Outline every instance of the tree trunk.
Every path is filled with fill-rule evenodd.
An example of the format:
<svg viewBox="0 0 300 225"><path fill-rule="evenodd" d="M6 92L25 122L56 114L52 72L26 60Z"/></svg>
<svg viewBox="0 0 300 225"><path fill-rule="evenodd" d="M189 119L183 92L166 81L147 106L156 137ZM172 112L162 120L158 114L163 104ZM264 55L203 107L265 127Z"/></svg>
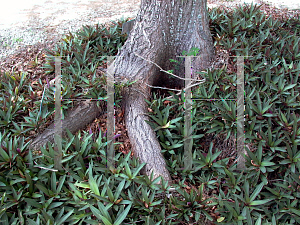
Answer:
<svg viewBox="0 0 300 225"><path fill-rule="evenodd" d="M172 181L169 173L165 166L166 164L161 153L161 148L154 132L146 122L147 118L147 106L144 100L150 98L151 88L147 85L162 85L170 80L167 75L162 73L154 63L155 63L165 70L172 69L169 59L182 55L183 50L189 52L194 47L199 49L199 58L193 58L192 63L193 71L200 71L206 68L210 65L214 53L211 36L208 25L206 11L206 0L142 0L140 10L138 14L133 28L125 44L119 52L114 64L115 68L115 74L117 81L123 82L130 81L137 81L133 85L129 87L124 91L125 110L125 121L134 154L138 157L140 161L147 163L144 169L144 173L149 176L154 172L154 178L161 176L167 181ZM175 71L178 76L184 77L184 66L180 66L183 68ZM176 83L182 85L182 81L178 80Z"/></svg>
<svg viewBox="0 0 300 225"><path fill-rule="evenodd" d="M206 11L206 0L142 0L141 7L127 41L119 53L114 63L116 80L120 82L136 81L134 84L124 90L125 120L128 133L134 154L142 162L147 163L144 169L144 173L150 177L153 171L154 178L161 176L167 181L171 182L170 174L166 168L166 164L161 152L161 148L155 133L145 121L147 119L147 106L144 100L150 98L151 89L148 85L156 85L165 86L171 83L171 85L182 86L183 84L182 80L176 80L175 84L171 82L169 75L162 73L155 63L165 70L174 69L168 59L174 59L185 51L189 52L193 47L199 49L199 58L193 58L192 63L193 71L201 71L209 66L213 57L214 53L211 36L208 25ZM94 103L85 103L72 112L63 122L62 127L68 129L73 133L82 128L101 113ZM31 147L36 150L49 141L53 143L54 129L54 123L45 132L40 135L31 143ZM185 77L183 64L174 73L181 77Z"/></svg>
<svg viewBox="0 0 300 225"><path fill-rule="evenodd" d="M66 129L68 129L71 133L75 133L79 130L84 128L87 124L91 123L94 119L100 116L102 110L101 108L103 107L103 103L100 102L100 107L97 107L97 102L95 101L86 100L86 101L80 103L79 106L74 109L68 111L66 116L64 120L62 120L63 136L67 135L66 134ZM49 142L52 143L54 142L54 133L55 135L54 123L47 127L47 128L43 133L36 137L32 143L30 143L30 148L35 151L41 150L40 149L40 148Z"/></svg>

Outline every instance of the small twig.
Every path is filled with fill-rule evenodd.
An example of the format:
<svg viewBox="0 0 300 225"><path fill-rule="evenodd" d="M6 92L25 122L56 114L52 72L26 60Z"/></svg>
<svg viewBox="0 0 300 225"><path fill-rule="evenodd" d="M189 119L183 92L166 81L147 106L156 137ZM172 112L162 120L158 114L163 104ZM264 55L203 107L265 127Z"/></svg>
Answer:
<svg viewBox="0 0 300 225"><path fill-rule="evenodd" d="M206 79L205 78L201 80L195 79L183 78L176 75L165 70L164 70L158 65L156 63L146 59L134 52L135 55L141 58L146 61L151 63L158 67L160 70L161 71L166 73L179 79L187 81L197 81L197 82L201 81L205 82Z"/></svg>
<svg viewBox="0 0 300 225"><path fill-rule="evenodd" d="M160 70L161 71L166 73L170 75L175 77L176 78L187 81L196 81L197 83L190 85L184 88L179 90L177 89L173 89L157 86L153 86L146 83L147 86L153 88L165 89L166 90L174 91L179 92L175 95L180 95L183 89L183 91L185 91L190 88L201 84L205 82L206 80L205 78L198 80L200 79L193 79L183 78L178 76L163 69L158 65L156 63L146 59L143 57L134 52L135 55L141 58L146 61L151 63L158 67ZM173 96L168 96L167 99L172 97Z"/></svg>
<svg viewBox="0 0 300 225"><path fill-rule="evenodd" d="M152 88L163 89L169 90L172 91L181 92L182 90L185 91L190 88L201 84L204 82L199 82L197 83L196 83L192 85L190 85L184 88L179 90L177 89L165 88L167 87L154 86L147 84L146 85Z"/></svg>
<svg viewBox="0 0 300 225"><path fill-rule="evenodd" d="M33 166L41 169L49 170L50 171L57 172L59 170L47 168L43 167L35 166Z"/></svg>
<svg viewBox="0 0 300 225"><path fill-rule="evenodd" d="M172 91L178 91L178 92L182 90L168 88L164 87L156 86L154 86L147 84L146 85L152 88L163 89L169 90Z"/></svg>

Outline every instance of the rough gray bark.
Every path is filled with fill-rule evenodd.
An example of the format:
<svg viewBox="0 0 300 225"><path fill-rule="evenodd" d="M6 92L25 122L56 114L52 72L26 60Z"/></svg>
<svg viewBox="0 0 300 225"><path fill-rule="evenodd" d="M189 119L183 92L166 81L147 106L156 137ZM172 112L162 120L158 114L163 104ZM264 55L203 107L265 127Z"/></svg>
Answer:
<svg viewBox="0 0 300 225"><path fill-rule="evenodd" d="M161 153L161 148L154 132L151 128L144 120L148 120L146 113L147 106L144 100L150 97L151 91L149 85L161 84L164 82L170 82L169 75L163 74L152 62L154 62L165 70L173 69L168 59L176 59L176 56L180 56L183 51L188 51L193 47L200 49L199 58L195 58L192 62L193 71L201 71L209 66L214 53L211 36L206 18L206 0L142 0L141 7L132 30L131 31L127 41L120 51L114 63L116 80L121 82L138 81L124 91L125 114L126 126L134 154L143 162L147 163L144 169L144 173L150 177L152 171L155 177L161 176L167 181L171 181L170 174L166 168L166 164ZM100 109L96 107L95 102L86 102L70 113L68 117L63 121L62 127L69 129L73 133L84 127L100 114ZM37 150L49 141L53 143L54 135L54 123L47 130L36 138L31 144L31 149ZM184 78L184 66L181 66L181 68L174 73ZM182 87L183 82L177 79L176 84Z"/></svg>
<svg viewBox="0 0 300 225"><path fill-rule="evenodd" d="M79 106L74 109L70 110L67 114L66 118L62 121L63 133L62 133L64 137L66 134L66 129L70 130L71 133L74 133L81 129L82 129L88 124L92 122L95 118L99 117L99 116L101 112L101 107L97 107L97 103L98 102L94 101L87 100L79 104ZM47 127L43 133L36 137L30 145L30 149L36 151L40 150L40 148L49 142L52 143L54 142L54 133L55 135L54 123Z"/></svg>
<svg viewBox="0 0 300 225"><path fill-rule="evenodd" d="M200 49L199 58L195 58L192 63L193 71L199 71L208 67L213 56L213 51L212 41L206 18L206 0L142 0L141 7L127 41L123 47L119 52L115 62L115 76L120 82L133 81L138 81L124 91L126 125L134 154L143 162L147 163L144 171L146 175L150 176L152 171L155 178L161 175L166 181L171 181L170 175L165 167L165 162L161 152L161 148L154 132L146 122L147 118L146 104L144 100L150 97L151 90L148 85L159 84L163 81L167 81L168 77L160 72L159 70L152 62L156 63L165 70L172 69L168 59L181 55L183 51L188 51L193 47ZM184 77L184 67L176 71L178 76ZM176 81L182 85L182 81Z"/></svg>

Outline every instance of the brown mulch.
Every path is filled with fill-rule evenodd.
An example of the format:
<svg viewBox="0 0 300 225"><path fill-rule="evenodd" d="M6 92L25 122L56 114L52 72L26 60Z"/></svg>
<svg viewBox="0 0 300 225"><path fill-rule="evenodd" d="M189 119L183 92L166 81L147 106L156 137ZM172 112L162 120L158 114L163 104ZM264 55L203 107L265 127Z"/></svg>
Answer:
<svg viewBox="0 0 300 225"><path fill-rule="evenodd" d="M45 49L53 49L56 43L49 41L45 43L39 43L34 45L28 46L24 46L17 51L18 52L5 58L0 60L0 69L1 73L6 72L13 72L18 73L23 72L27 72L31 79L35 80L39 78L45 78L45 70L41 68L46 62L45 55L46 57L46 53Z"/></svg>
<svg viewBox="0 0 300 225"><path fill-rule="evenodd" d="M266 4L262 2L260 3L262 4L260 10L264 12L267 16L271 16L275 19L277 19L281 21L284 20L291 18L299 18L300 16L300 10L295 10L283 9L279 9L269 4Z"/></svg>
<svg viewBox="0 0 300 225"><path fill-rule="evenodd" d="M48 41L47 43L33 45L31 46L24 46L23 48L19 49L17 53L10 56L6 58L1 60L0 65L0 70L1 74L5 72L14 73L21 73L26 72L31 84L39 83L38 82L40 78L44 85L45 85L54 78L54 74L45 74L46 70L41 67L46 63L46 59L47 51L44 49L52 50L56 44L52 41ZM121 142L118 150L126 154L130 151L131 147L124 121L123 117L124 113L121 108L116 108L115 117L116 122L115 131L116 135L115 142ZM95 119L93 123L89 124L84 131L93 132L94 136L92 138L97 139L100 130L103 137L106 133L106 113L103 113L99 118ZM45 124L50 124L53 122L49 121ZM39 131L41 132L46 128L44 127ZM33 136L37 136L38 134L34 132ZM53 116L48 119L53 119Z"/></svg>

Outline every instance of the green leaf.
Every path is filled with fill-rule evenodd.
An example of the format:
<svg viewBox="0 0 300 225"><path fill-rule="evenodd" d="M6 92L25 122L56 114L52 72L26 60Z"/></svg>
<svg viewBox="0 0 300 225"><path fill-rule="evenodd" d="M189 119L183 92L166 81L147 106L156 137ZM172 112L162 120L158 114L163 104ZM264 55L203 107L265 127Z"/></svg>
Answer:
<svg viewBox="0 0 300 225"><path fill-rule="evenodd" d="M220 223L226 218L224 217L219 217L217 220L218 223Z"/></svg>
<svg viewBox="0 0 300 225"><path fill-rule="evenodd" d="M126 217L131 207L131 205L128 205L127 207L121 214L117 219L116 221L115 219L114 225L118 225L122 223L122 222Z"/></svg>
<svg viewBox="0 0 300 225"><path fill-rule="evenodd" d="M195 213L195 222L198 222L199 218L200 220L201 213L197 211Z"/></svg>
<svg viewBox="0 0 300 225"><path fill-rule="evenodd" d="M184 145L183 143L178 143L176 144L172 144L174 145L170 146L170 149L173 149L178 148Z"/></svg>
<svg viewBox="0 0 300 225"><path fill-rule="evenodd" d="M125 183L125 179L123 179L120 183L118 187L114 196L114 199L117 200L118 199L120 194L121 194L122 190L124 187Z"/></svg>
<svg viewBox="0 0 300 225"><path fill-rule="evenodd" d="M36 187L40 190L45 194L49 196L50 196L50 192L49 191L46 187L41 184L36 184Z"/></svg>
<svg viewBox="0 0 300 225"><path fill-rule="evenodd" d="M58 224L63 224L70 216L74 211L74 209L73 209L70 211L56 222Z"/></svg>
<svg viewBox="0 0 300 225"><path fill-rule="evenodd" d="M105 206L107 207L104 207L104 206L100 201L98 202L97 203L99 208L102 214L103 215L108 219L111 224L112 222L112 220L108 212L108 210L113 204L111 203Z"/></svg>
<svg viewBox="0 0 300 225"><path fill-rule="evenodd" d="M250 197L250 203L253 202L254 199L258 196L264 185L263 181L262 183L259 184L253 192L251 196Z"/></svg>
<svg viewBox="0 0 300 225"><path fill-rule="evenodd" d="M257 218L255 225L261 225L261 220L262 218L260 213L258 220Z"/></svg>
<svg viewBox="0 0 300 225"><path fill-rule="evenodd" d="M38 225L38 223L37 223L33 220L28 218L27 221L29 225Z"/></svg>
<svg viewBox="0 0 300 225"><path fill-rule="evenodd" d="M130 169L128 163L125 163L125 167L126 175L131 178L132 176L131 170Z"/></svg>
<svg viewBox="0 0 300 225"><path fill-rule="evenodd" d="M260 166L260 169L262 173L266 173L266 167L262 166Z"/></svg>
<svg viewBox="0 0 300 225"><path fill-rule="evenodd" d="M86 188L90 189L90 185L86 182L82 182L78 183L76 182L74 185L78 187L85 188Z"/></svg>
<svg viewBox="0 0 300 225"><path fill-rule="evenodd" d="M210 161L213 162L216 158L217 160L217 157L223 152L220 151L214 154L212 155L214 156L212 156Z"/></svg>
<svg viewBox="0 0 300 225"><path fill-rule="evenodd" d="M139 172L146 164L147 163L143 163L139 165L139 166L133 174L133 177L136 177Z"/></svg>
<svg viewBox="0 0 300 225"><path fill-rule="evenodd" d="M19 179L12 180L10 183L10 185L15 185L13 184L20 183L26 181L26 179L22 178L17 178Z"/></svg>
<svg viewBox="0 0 300 225"><path fill-rule="evenodd" d="M163 177L159 176L153 180L152 183L153 184L157 184L162 178ZM152 176L153 171L151 174Z"/></svg>
<svg viewBox="0 0 300 225"><path fill-rule="evenodd" d="M69 155L69 156L62 159L61 162L62 163L64 163L70 160L75 157L75 154L71 154L73 155Z"/></svg>
<svg viewBox="0 0 300 225"><path fill-rule="evenodd" d="M117 200L118 199L115 199L112 191L106 183L107 193L109 198L111 202L113 202Z"/></svg>
<svg viewBox="0 0 300 225"><path fill-rule="evenodd" d="M170 124L173 124L181 120L183 118L181 117L177 117L179 118L172 119L170 122Z"/></svg>
<svg viewBox="0 0 300 225"><path fill-rule="evenodd" d="M86 78L82 76L79 77L87 84L90 84L90 81Z"/></svg>
<svg viewBox="0 0 300 225"><path fill-rule="evenodd" d="M163 121L161 120L160 120L154 116L153 115L149 115L149 117L153 119L155 122L159 124L159 126L162 126L163 125Z"/></svg>
<svg viewBox="0 0 300 225"><path fill-rule="evenodd" d="M94 215L99 219L103 221L105 225L112 225L112 224L108 219L101 215L101 213L98 209L93 206L89 204L89 206Z"/></svg>
<svg viewBox="0 0 300 225"><path fill-rule="evenodd" d="M263 200L257 200L253 201L248 205L261 205L266 203L272 201L272 199L267 199Z"/></svg>
<svg viewBox="0 0 300 225"><path fill-rule="evenodd" d="M169 128L170 124L170 121L163 126L160 128Z"/></svg>
<svg viewBox="0 0 300 225"><path fill-rule="evenodd" d="M18 204L18 202L10 202L6 204L1 206L0 213L1 213L11 207ZM39 204L38 202L37 204Z"/></svg>
<svg viewBox="0 0 300 225"><path fill-rule="evenodd" d="M222 130L222 127L218 126L216 127L215 127L207 131L206 133L212 133L219 130Z"/></svg>
<svg viewBox="0 0 300 225"><path fill-rule="evenodd" d="M1 146L0 149L0 153L1 157L5 160L3 161L9 162L10 161L10 157L8 155L2 148Z"/></svg>
<svg viewBox="0 0 300 225"><path fill-rule="evenodd" d="M101 218L105 225L114 225L108 221L105 217L101 216Z"/></svg>
<svg viewBox="0 0 300 225"><path fill-rule="evenodd" d="M36 208L42 209L43 208L42 204L39 203L35 200L27 198L24 198L25 203L26 202L30 205Z"/></svg>
<svg viewBox="0 0 300 225"><path fill-rule="evenodd" d="M90 188L95 194L100 196L100 192L96 182L95 180L91 175L91 173L89 177L89 182Z"/></svg>
<svg viewBox="0 0 300 225"><path fill-rule="evenodd" d="M291 208L289 209L295 214L299 216L300 216L300 210L299 209Z"/></svg>
<svg viewBox="0 0 300 225"><path fill-rule="evenodd" d="M51 178L51 190L54 192L56 192L56 173L52 171Z"/></svg>
<svg viewBox="0 0 300 225"><path fill-rule="evenodd" d="M64 204L64 202L53 202L53 204L52 202L48 208L48 210L51 209L56 208Z"/></svg>
<svg viewBox="0 0 300 225"><path fill-rule="evenodd" d="M163 124L166 124L162 127L164 128L167 128L170 124L170 122L167 123L169 115L169 107L170 109L169 105L165 108L164 112L165 111L163 120Z"/></svg>
<svg viewBox="0 0 300 225"><path fill-rule="evenodd" d="M73 183L69 183L70 188L74 191L77 197L82 198L83 198L82 193L77 189Z"/></svg>
<svg viewBox="0 0 300 225"><path fill-rule="evenodd" d="M275 163L267 161L263 161L261 164L261 166L271 166L275 165Z"/></svg>
<svg viewBox="0 0 300 225"><path fill-rule="evenodd" d="M163 199L160 200L155 202L150 202L152 203L148 206L153 206L161 204L162 200Z"/></svg>
<svg viewBox="0 0 300 225"><path fill-rule="evenodd" d="M285 91L292 88L296 86L298 84L290 84L286 86L283 90L284 91Z"/></svg>
<svg viewBox="0 0 300 225"><path fill-rule="evenodd" d="M61 190L63 186L65 181L66 175L65 175L61 177L60 180L60 181L56 190L56 192L58 195Z"/></svg>

